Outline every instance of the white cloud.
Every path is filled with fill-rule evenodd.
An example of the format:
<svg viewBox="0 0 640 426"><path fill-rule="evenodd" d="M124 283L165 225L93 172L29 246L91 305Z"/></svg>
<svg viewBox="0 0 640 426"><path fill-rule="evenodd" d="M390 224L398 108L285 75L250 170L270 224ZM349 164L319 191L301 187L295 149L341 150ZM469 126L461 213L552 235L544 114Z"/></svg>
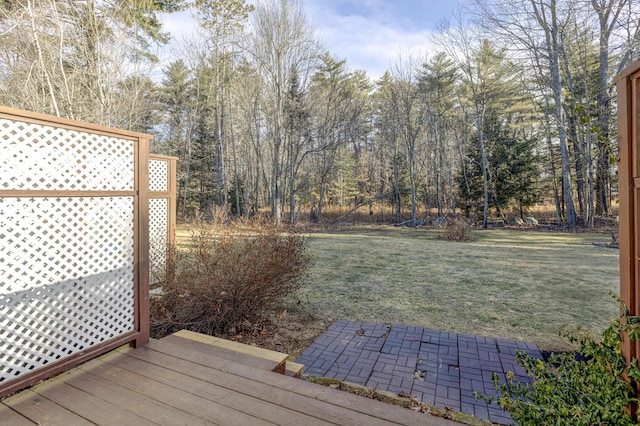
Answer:
<svg viewBox="0 0 640 426"><path fill-rule="evenodd" d="M178 59L184 59L184 51L189 42L199 38L198 31L198 25L190 10L174 13L161 15L163 26L163 31L169 33L171 37L169 44L161 49L161 59L164 66L169 63Z"/></svg>
<svg viewBox="0 0 640 426"><path fill-rule="evenodd" d="M359 14L353 13L354 8L321 0L305 1L306 8L310 20L316 27L319 35L331 54L341 59L347 59L347 65L353 69L365 69L373 80L377 79L396 62L399 56L410 56L421 59L431 50L429 38L433 30L425 27L421 28L410 15L400 13L392 15L393 2L377 0L360 1Z"/></svg>
<svg viewBox="0 0 640 426"><path fill-rule="evenodd" d="M197 24L192 16L191 12L188 10L175 13L162 15L163 26L163 30L170 33L174 40L181 40L185 37L189 37L195 33Z"/></svg>

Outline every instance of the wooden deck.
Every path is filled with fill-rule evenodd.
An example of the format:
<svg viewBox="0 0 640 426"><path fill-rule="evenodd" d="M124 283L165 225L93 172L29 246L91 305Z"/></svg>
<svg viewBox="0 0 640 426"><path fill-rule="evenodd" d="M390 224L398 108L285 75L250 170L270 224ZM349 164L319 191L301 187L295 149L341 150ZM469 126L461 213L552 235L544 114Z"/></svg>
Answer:
<svg viewBox="0 0 640 426"><path fill-rule="evenodd" d="M451 426L457 423L423 414L272 372L270 361L216 347L202 342L173 335L160 340L152 340L146 347L135 349L123 347L1 401L0 406L0 425L191 425L252 425L272 424L301 426L314 425L386 425L393 424L431 426Z"/></svg>

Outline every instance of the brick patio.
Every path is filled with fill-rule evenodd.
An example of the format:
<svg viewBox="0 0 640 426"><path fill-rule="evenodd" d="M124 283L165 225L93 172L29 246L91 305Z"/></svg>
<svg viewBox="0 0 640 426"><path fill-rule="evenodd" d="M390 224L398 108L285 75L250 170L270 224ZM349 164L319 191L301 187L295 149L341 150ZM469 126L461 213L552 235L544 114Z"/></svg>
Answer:
<svg viewBox="0 0 640 426"><path fill-rule="evenodd" d="M429 405L451 409L502 424L514 424L509 414L502 411L500 407L475 398L473 393L477 391L489 395L498 395L493 383L492 374L497 373L503 382L507 371L513 371L520 382L530 381L523 368L516 363L516 351L521 350L541 359L540 351L533 343L436 331L412 326L393 324L352 322L341 320L332 324L296 361L305 365L305 375L332 378L385 391L408 394Z"/></svg>

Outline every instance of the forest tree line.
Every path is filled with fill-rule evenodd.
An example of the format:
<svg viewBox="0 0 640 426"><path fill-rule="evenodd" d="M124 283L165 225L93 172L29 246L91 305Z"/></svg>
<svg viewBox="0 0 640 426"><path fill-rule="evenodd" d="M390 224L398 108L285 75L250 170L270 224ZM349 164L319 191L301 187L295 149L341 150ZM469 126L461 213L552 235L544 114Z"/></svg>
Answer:
<svg viewBox="0 0 640 426"><path fill-rule="evenodd" d="M392 206L390 221L417 223L428 211L439 217L468 215L486 227L490 216L522 215L537 203L553 203L558 223L593 225L596 217L611 216L616 194L616 109L613 76L640 56L640 6L631 0L472 0L424 44L436 47L419 57L399 55L383 76L375 80L325 49L305 13L302 0L194 0L1 0L0 5L0 101L3 105L153 134L152 152L178 156L178 216L184 218L220 207L236 215L250 215L267 208L277 221L322 220L326 206ZM158 54L171 35L162 31L161 14L176 12L190 7L198 26L198 36L181 44L181 50L168 65L160 66Z"/></svg>

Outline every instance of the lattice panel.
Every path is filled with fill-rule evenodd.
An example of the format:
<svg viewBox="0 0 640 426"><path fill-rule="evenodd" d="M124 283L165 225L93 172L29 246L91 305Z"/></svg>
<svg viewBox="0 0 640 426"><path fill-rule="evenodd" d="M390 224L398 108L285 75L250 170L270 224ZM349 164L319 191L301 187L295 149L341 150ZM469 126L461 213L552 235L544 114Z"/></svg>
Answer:
<svg viewBox="0 0 640 426"><path fill-rule="evenodd" d="M134 197L66 197L62 198L0 198L0 382L46 365L54 361L134 329Z"/></svg>
<svg viewBox="0 0 640 426"><path fill-rule="evenodd" d="M19 189L43 190L132 191L134 187L134 141L30 123L0 119L0 171L0 189L10 190Z"/></svg>
<svg viewBox="0 0 640 426"><path fill-rule="evenodd" d="M168 191L168 183L169 165L168 161L159 160L155 160L151 159L149 162L149 190L161 192Z"/></svg>
<svg viewBox="0 0 640 426"><path fill-rule="evenodd" d="M149 254L151 278L153 280L161 279L165 275L167 246L168 242L168 199L162 198L149 199L149 233L150 243Z"/></svg>

